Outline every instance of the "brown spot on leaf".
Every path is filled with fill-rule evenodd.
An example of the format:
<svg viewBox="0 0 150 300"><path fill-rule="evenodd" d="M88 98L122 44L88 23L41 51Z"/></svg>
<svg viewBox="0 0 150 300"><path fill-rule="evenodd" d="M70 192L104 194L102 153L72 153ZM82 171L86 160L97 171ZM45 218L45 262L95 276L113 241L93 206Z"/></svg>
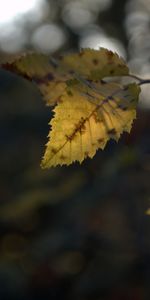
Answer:
<svg viewBox="0 0 150 300"><path fill-rule="evenodd" d="M73 70L69 70L69 73L70 75L74 75L75 71Z"/></svg>
<svg viewBox="0 0 150 300"><path fill-rule="evenodd" d="M47 79L49 81L53 81L55 78L53 74L52 73L48 73L45 77L45 79Z"/></svg>
<svg viewBox="0 0 150 300"><path fill-rule="evenodd" d="M106 53L108 61L108 64L113 64L113 61L114 53L110 50L109 49Z"/></svg>
<svg viewBox="0 0 150 300"><path fill-rule="evenodd" d="M120 104L119 103L118 108L124 111L128 110L127 109L127 107L122 105L123 104Z"/></svg>
<svg viewBox="0 0 150 300"><path fill-rule="evenodd" d="M85 133L86 130L85 121L83 117L81 117L80 121L76 124L75 125L75 132L80 132L81 134Z"/></svg>
<svg viewBox="0 0 150 300"><path fill-rule="evenodd" d="M79 130L80 134L82 135L86 132L86 128L82 126Z"/></svg>
<svg viewBox="0 0 150 300"><path fill-rule="evenodd" d="M68 97L69 96L73 96L73 94L71 90L67 90Z"/></svg>
<svg viewBox="0 0 150 300"><path fill-rule="evenodd" d="M82 116L80 120L76 125L75 123L75 127L74 130L71 135L65 135L66 139L71 142L75 137L77 133L81 133L82 134L84 133L86 129L85 124L85 120Z"/></svg>
<svg viewBox="0 0 150 300"><path fill-rule="evenodd" d="M71 141L73 138L73 134L71 135L65 135L65 136L67 140L67 141Z"/></svg>
<svg viewBox="0 0 150 300"><path fill-rule="evenodd" d="M110 71L111 76L112 75L116 72L112 69Z"/></svg>
<svg viewBox="0 0 150 300"><path fill-rule="evenodd" d="M104 142L104 138L100 138L96 141L100 144L102 144Z"/></svg>
<svg viewBox="0 0 150 300"><path fill-rule="evenodd" d="M61 155L60 158L61 160L65 160L67 157L63 155Z"/></svg>
<svg viewBox="0 0 150 300"><path fill-rule="evenodd" d="M57 153L57 149L56 148L52 148L51 151L54 155L55 154Z"/></svg>
<svg viewBox="0 0 150 300"><path fill-rule="evenodd" d="M109 49L106 53L106 54L108 58L108 59L112 59L114 55L114 53L110 50Z"/></svg>
<svg viewBox="0 0 150 300"><path fill-rule="evenodd" d="M111 129L106 132L110 135L115 135L117 133L115 128L113 128Z"/></svg>
<svg viewBox="0 0 150 300"><path fill-rule="evenodd" d="M54 80L55 78L53 74L51 73L50 73L46 74L46 75L42 77L43 76L33 76L33 80L38 84L45 84L49 83L49 82Z"/></svg>
<svg viewBox="0 0 150 300"><path fill-rule="evenodd" d="M92 61L94 65L98 65L99 63L98 59L94 58Z"/></svg>
<svg viewBox="0 0 150 300"><path fill-rule="evenodd" d="M108 96L107 99L110 100L114 100L113 96Z"/></svg>

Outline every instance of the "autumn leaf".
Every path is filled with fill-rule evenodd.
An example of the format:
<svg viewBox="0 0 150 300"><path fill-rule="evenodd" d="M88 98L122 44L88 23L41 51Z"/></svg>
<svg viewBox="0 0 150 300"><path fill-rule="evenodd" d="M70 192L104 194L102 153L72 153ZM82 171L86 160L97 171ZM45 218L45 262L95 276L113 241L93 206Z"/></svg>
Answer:
<svg viewBox="0 0 150 300"><path fill-rule="evenodd" d="M50 125L52 129L50 132L45 154L42 163L42 167L46 168L60 164L61 165L65 164L68 165L75 161L79 161L80 163L87 157L93 158L98 148L103 149L110 138L117 140L122 132L125 131L130 132L132 122L136 115L135 109L137 104L138 95L140 90L135 84L131 84L125 87L115 84L111 85L111 91L109 96L105 96L100 93L100 85L99 88L99 93L93 92L90 96L93 101L87 101L87 90L82 86L78 86L77 90L74 86L71 90L71 93L65 95L61 98L61 102L54 108L54 118L51 120ZM109 91L110 84L106 84Z"/></svg>
<svg viewBox="0 0 150 300"><path fill-rule="evenodd" d="M107 76L114 76L127 75L129 72L129 70L125 63L123 59L116 54L109 50L102 48L99 50L86 49L82 50L78 53L74 53L56 57L57 58L50 57L47 55L35 53L28 53L23 55L12 57L8 60L2 63L1 67L9 71L17 74L29 80L34 82L38 87L45 100L47 105L51 106L57 103L72 81L75 80L79 82L83 81L83 79L96 81L101 79Z"/></svg>

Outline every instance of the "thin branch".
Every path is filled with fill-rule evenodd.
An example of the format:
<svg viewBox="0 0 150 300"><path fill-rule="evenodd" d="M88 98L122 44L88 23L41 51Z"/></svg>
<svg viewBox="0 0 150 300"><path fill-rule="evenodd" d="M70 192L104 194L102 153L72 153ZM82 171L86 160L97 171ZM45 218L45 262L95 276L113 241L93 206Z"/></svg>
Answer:
<svg viewBox="0 0 150 300"><path fill-rule="evenodd" d="M149 84L150 84L150 79L144 79L146 80L141 80L138 84L138 85Z"/></svg>
<svg viewBox="0 0 150 300"><path fill-rule="evenodd" d="M149 84L150 84L150 79L145 79L139 77L139 76L132 74L128 74L130 75L126 75L133 78L139 81L138 85Z"/></svg>
<svg viewBox="0 0 150 300"><path fill-rule="evenodd" d="M141 82L141 81L144 79L139 77L139 76L132 74L127 74L129 75L125 75L127 76L135 79Z"/></svg>

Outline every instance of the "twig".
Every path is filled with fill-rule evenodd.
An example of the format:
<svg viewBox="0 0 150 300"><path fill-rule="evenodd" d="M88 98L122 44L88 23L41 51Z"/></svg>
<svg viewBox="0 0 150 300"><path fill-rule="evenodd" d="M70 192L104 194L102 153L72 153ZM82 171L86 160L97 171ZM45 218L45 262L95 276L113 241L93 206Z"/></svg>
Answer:
<svg viewBox="0 0 150 300"><path fill-rule="evenodd" d="M130 75L126 75L133 78L139 81L138 85L149 84L150 84L150 79L145 79L139 77L139 76L132 74L128 74Z"/></svg>

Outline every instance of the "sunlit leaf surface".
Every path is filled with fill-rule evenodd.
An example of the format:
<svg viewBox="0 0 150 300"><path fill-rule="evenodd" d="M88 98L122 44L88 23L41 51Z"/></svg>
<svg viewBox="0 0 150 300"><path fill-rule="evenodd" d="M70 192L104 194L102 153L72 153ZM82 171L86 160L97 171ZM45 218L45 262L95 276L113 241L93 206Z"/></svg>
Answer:
<svg viewBox="0 0 150 300"><path fill-rule="evenodd" d="M35 82L43 95L47 105L56 105L54 109L54 116L50 123L51 128L45 154L42 163L42 167L47 168L53 166L66 164L68 165L75 161L81 162L87 157L93 158L98 148L103 149L110 138L118 140L123 131L130 132L133 119L136 117L136 107L140 89L137 84L129 84L125 86L114 81L117 75L118 77L129 75L129 70L123 59L116 54L104 48L99 50L86 49L82 50L78 53L74 53L55 58L40 54L36 54L32 53L24 55L2 64L2 67L20 75L31 81ZM107 81L106 78L111 77L111 82Z"/></svg>

